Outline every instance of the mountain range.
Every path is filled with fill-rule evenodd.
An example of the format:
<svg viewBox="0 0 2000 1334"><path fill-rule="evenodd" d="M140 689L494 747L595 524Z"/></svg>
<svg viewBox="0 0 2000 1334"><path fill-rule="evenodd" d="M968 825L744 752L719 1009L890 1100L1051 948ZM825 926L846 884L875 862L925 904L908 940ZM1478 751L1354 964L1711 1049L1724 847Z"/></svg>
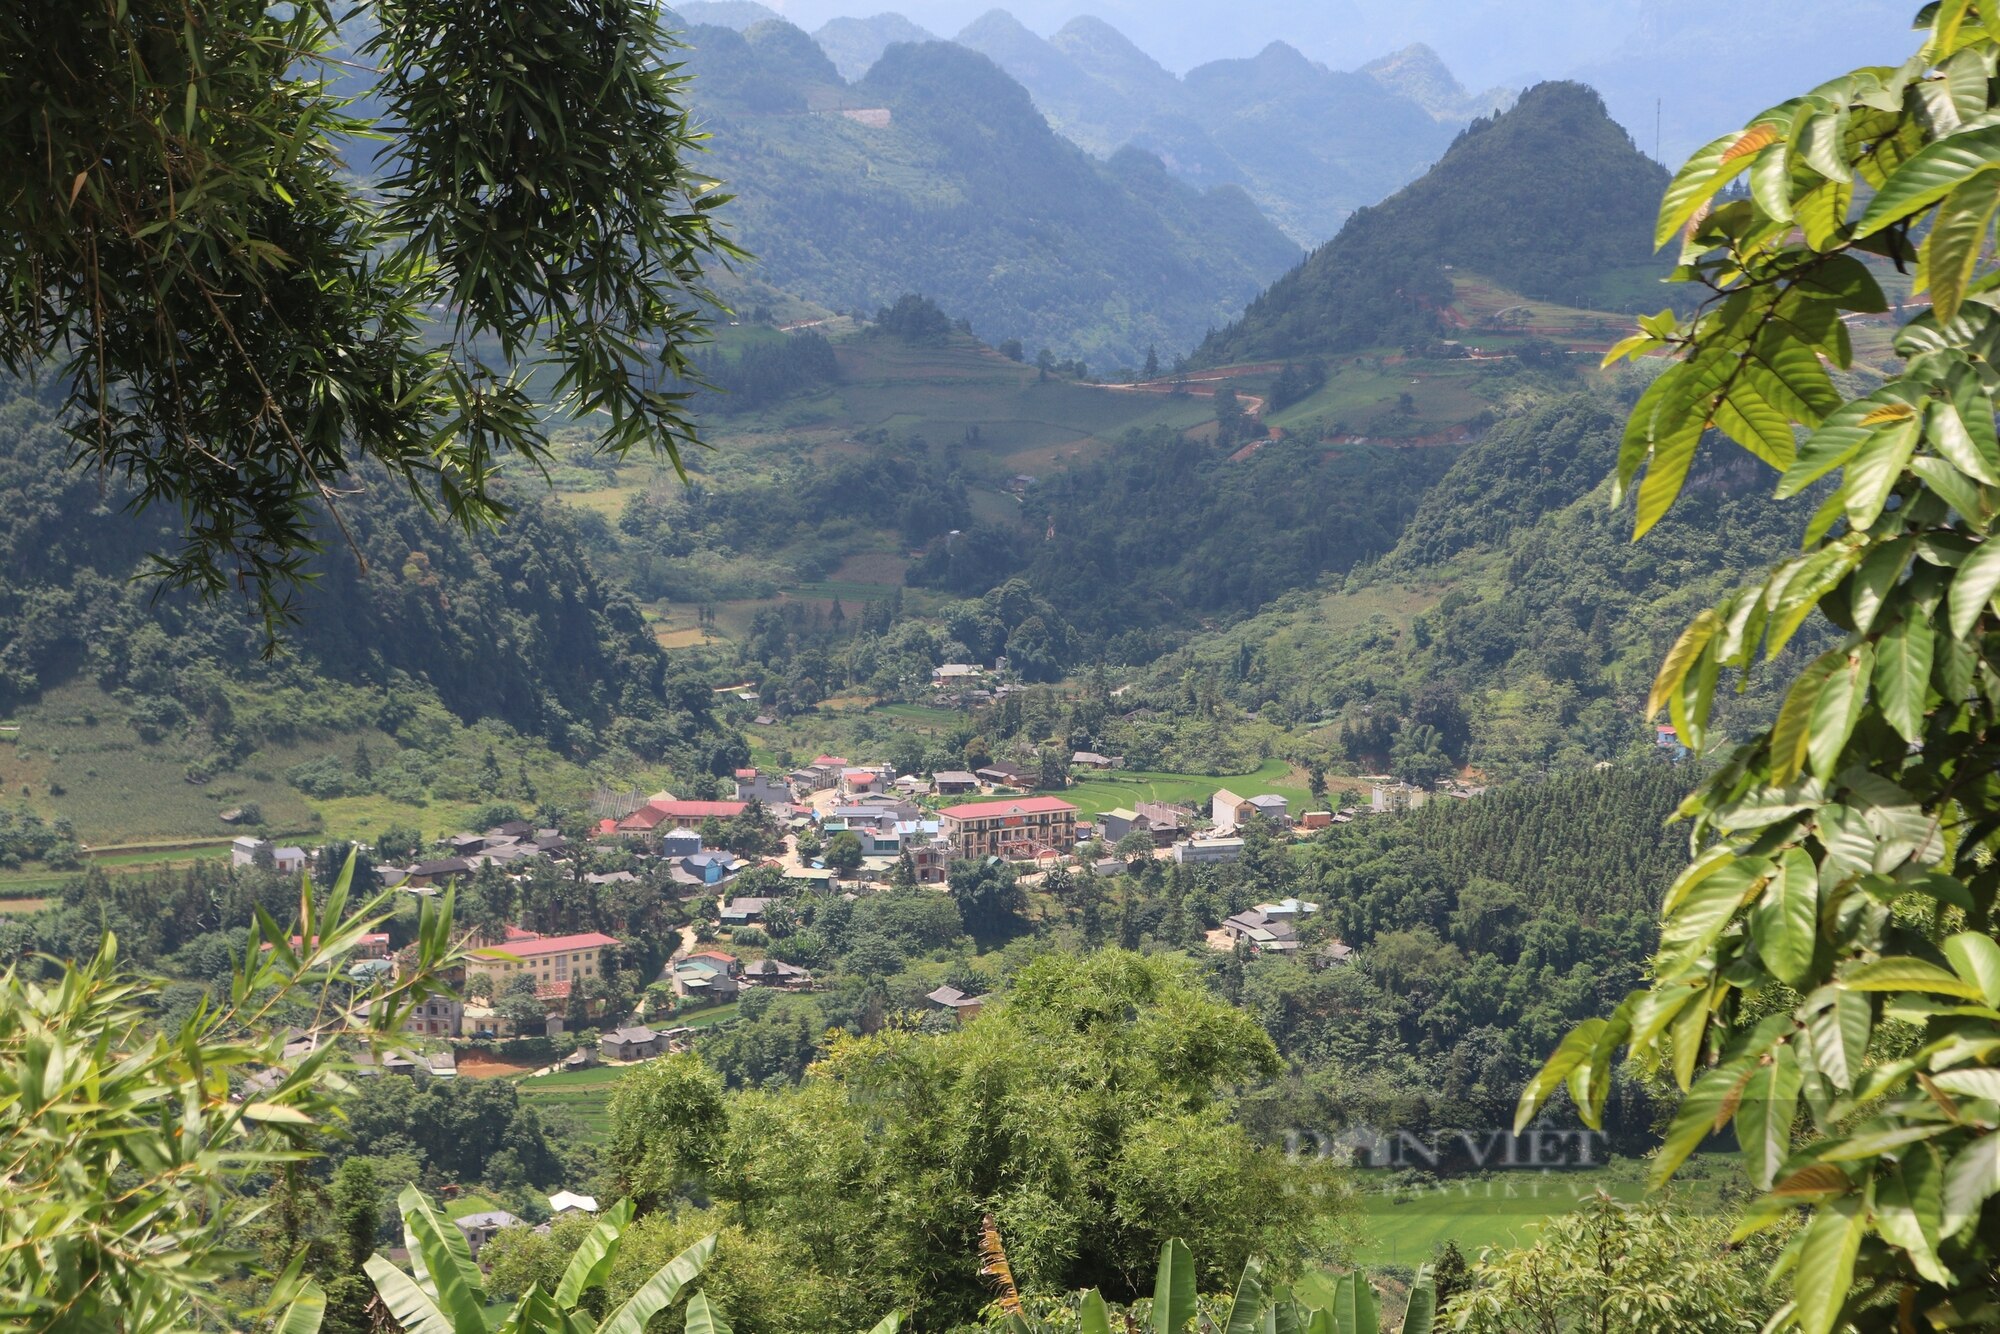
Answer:
<svg viewBox="0 0 2000 1334"><path fill-rule="evenodd" d="M1676 163L1699 145L1781 99L1863 64L1897 64L1915 49L1907 27L1918 6L1908 0L1753 0L1707 9L1673 0L1501 0L1253 0L1220 13L1211 0L1093 0L1087 9L1123 32L1167 69L1179 72L1222 58L1247 58L1277 38L1335 69L1351 69L1416 41L1429 45L1469 86L1518 88L1559 77L1587 82L1601 90L1614 117L1651 150L1658 116L1661 159ZM977 19L992 0L925 0L910 13L934 32L952 32ZM1078 0L1006 0L1014 14L1035 32L1053 33L1079 12ZM789 20L810 29L843 14L867 11L850 0L771 0Z"/></svg>
<svg viewBox="0 0 2000 1334"><path fill-rule="evenodd" d="M1449 332L1443 312L1453 299L1453 272L1462 268L1527 298L1601 310L1651 309L1663 301L1652 285L1668 267L1653 255L1651 235L1655 204L1668 180L1664 170L1639 152L1594 91L1578 83L1558 82L1534 86L1507 112L1473 122L1427 175L1379 204L1356 213L1336 236L1250 304L1240 320L1206 340L1196 359L1216 364L1429 340Z"/></svg>
<svg viewBox="0 0 2000 1334"><path fill-rule="evenodd" d="M735 198L726 211L737 239L758 257L751 271L764 283L833 309L871 314L909 291L929 296L991 343L1014 339L1104 368L1141 365L1150 346L1165 351L1191 346L1297 260L1300 250L1234 185L1199 189L1178 179L1153 155L1128 147L1101 161L1053 131L1021 86L985 56L960 45L938 42L894 44L863 78L850 84L814 40L790 24L765 19L743 31L695 24L687 31L694 109L711 137L705 168L726 181Z"/></svg>
<svg viewBox="0 0 2000 1334"><path fill-rule="evenodd" d="M1077 17L1044 39L1004 10L994 8L957 32L955 43L986 55L1024 87L1055 130L1101 158L1132 145L1157 155L1175 176L1197 187L1238 184L1296 241L1307 246L1329 237L1349 213L1414 179L1472 116L1498 109L1512 99L1504 89L1469 94L1429 48L1411 46L1353 73L1328 69L1284 42L1273 42L1250 58L1211 61L1177 77L1111 25L1093 17ZM885 13L866 18L836 17L813 34L844 80L860 80L892 44L941 40L902 14ZM693 0L678 11L690 21L743 29L779 16L747 0Z"/></svg>

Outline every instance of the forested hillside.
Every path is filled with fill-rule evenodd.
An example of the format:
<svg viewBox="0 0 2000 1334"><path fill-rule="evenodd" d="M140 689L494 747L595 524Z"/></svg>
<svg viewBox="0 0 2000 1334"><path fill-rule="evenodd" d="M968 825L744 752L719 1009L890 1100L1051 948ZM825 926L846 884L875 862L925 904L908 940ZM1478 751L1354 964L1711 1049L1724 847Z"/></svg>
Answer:
<svg viewBox="0 0 2000 1334"><path fill-rule="evenodd" d="M317 733L402 732L434 762L455 746L439 725L494 720L576 760L613 752L693 770L729 763L736 752L710 719L708 686L671 669L629 596L600 579L592 558L609 541L601 520L539 498L536 487L521 487L510 523L472 540L423 511L403 489L380 478L339 503L344 529L324 521L321 552L279 654L265 659L263 625L251 606L226 596L208 604L140 578L148 552L173 547L171 514L127 511L128 488L67 466L70 450L53 423L52 398L11 385L0 390L0 714L11 714L68 682L88 683L113 697L144 743L188 747L190 782L229 770L266 742Z"/></svg>
<svg viewBox="0 0 2000 1334"><path fill-rule="evenodd" d="M1297 259L1298 249L1236 187L1196 190L1138 151L1102 163L1051 130L1021 87L983 56L949 42L895 46L861 81L849 86L817 45L796 27L767 20L741 33L722 27L691 28L694 101L712 138L706 168L729 183L734 237L759 257L750 271L767 283L835 309L871 313L909 291L931 296L992 344L1012 338L1106 370L1141 364L1148 349L1189 347Z"/></svg>
<svg viewBox="0 0 2000 1334"><path fill-rule="evenodd" d="M1402 344L1453 335L1441 312L1452 300L1452 270L1465 269L1523 296L1597 310L1657 309L1667 298L1649 287L1668 267L1651 253L1654 206L1667 180L1664 170L1640 154L1624 131L1610 120L1597 93L1578 83L1548 83L1529 89L1509 111L1472 123L1426 176L1375 206L1359 211L1334 237L1250 304L1240 321L1208 338L1196 359L1215 364Z"/></svg>
<svg viewBox="0 0 2000 1334"><path fill-rule="evenodd" d="M1605 479L1614 462L1623 416L1622 399L1577 392L1508 418L1465 451L1418 505L1395 546L1380 562L1341 581L1284 595L1262 614L1160 661L1155 678L1165 695L1190 671L1215 679L1242 706L1295 719L1340 719L1338 743L1348 759L1427 780L1467 760L1493 774L1521 774L1617 756L1648 740L1637 711L1659 657L1695 610L1746 572L1781 559L1813 498L1777 505L1760 495L1747 459L1718 458L1698 473L1673 517L1634 545L1629 511L1609 505ZM1762 687L1722 706L1721 715L1751 720L1772 706ZM1786 653L1807 652L1808 633Z"/></svg>
<svg viewBox="0 0 2000 1334"><path fill-rule="evenodd" d="M1157 652L1163 628L1169 639L1205 618L1232 617L1333 570L1345 570L1393 546L1420 497L1450 462L1450 450L1372 446L1327 447L1311 440L1279 440L1234 460L1214 443L1158 429L1131 435L1104 457L1053 474L1027 497L1020 528L973 530L949 549L936 547L908 573L910 581L973 596L1017 575L1053 604L1076 629L1076 661L1144 662Z"/></svg>

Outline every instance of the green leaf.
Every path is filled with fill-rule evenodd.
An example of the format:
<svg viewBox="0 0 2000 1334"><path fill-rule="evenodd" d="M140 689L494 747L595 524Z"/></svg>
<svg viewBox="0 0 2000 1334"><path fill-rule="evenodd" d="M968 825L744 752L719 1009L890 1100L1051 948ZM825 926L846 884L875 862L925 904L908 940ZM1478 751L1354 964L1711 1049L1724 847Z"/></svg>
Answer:
<svg viewBox="0 0 2000 1334"><path fill-rule="evenodd" d="M1263 1266L1257 1258L1251 1257L1246 1262L1233 1297L1223 1328L1223 1334L1257 1334L1261 1314L1266 1298L1266 1292L1260 1278Z"/></svg>
<svg viewBox="0 0 2000 1334"><path fill-rule="evenodd" d="M1826 1005L1806 1016L1806 1036L1814 1068L1840 1090L1851 1090L1864 1067L1873 1021L1872 1006L1867 996L1859 992L1836 990Z"/></svg>
<svg viewBox="0 0 2000 1334"><path fill-rule="evenodd" d="M1868 529L1876 521L1910 460L1920 436L1920 421L1913 417L1874 432L1846 465L1844 476L1845 505L1850 525L1857 531Z"/></svg>
<svg viewBox="0 0 2000 1334"><path fill-rule="evenodd" d="M1335 1299L1330 1311L1337 1334L1379 1334L1379 1306L1373 1289L1363 1274L1357 1272L1342 1275L1336 1288Z"/></svg>
<svg viewBox="0 0 2000 1334"><path fill-rule="evenodd" d="M1717 138L1693 154L1677 172L1665 192L1656 224L1655 249L1663 247L1681 231L1703 204L1742 170L1744 164L1726 157L1750 131L1735 131ZM1724 171L1726 160L1735 162L1735 170Z"/></svg>
<svg viewBox="0 0 2000 1334"><path fill-rule="evenodd" d="M1981 988L1931 963L1910 956L1892 956L1851 967L1839 978L1837 985L1848 990L1866 992L1917 991L1982 1001L1984 996Z"/></svg>
<svg viewBox="0 0 2000 1334"><path fill-rule="evenodd" d="M1841 760L1864 707L1873 667L1873 648L1863 643L1846 651L1833 670L1828 673L1815 701L1810 717L1807 749L1812 771L1821 778L1830 778L1842 767Z"/></svg>
<svg viewBox="0 0 2000 1334"><path fill-rule="evenodd" d="M1872 629L1891 590L1897 586L1909 561L1910 543L1900 539L1875 545L1867 551L1851 582L1850 610L1858 633L1866 634Z"/></svg>
<svg viewBox="0 0 2000 1334"><path fill-rule="evenodd" d="M1835 649L1817 659L1802 672L1787 694L1770 735L1771 773L1777 783L1786 784L1798 777L1804 766L1811 737L1810 729L1819 696L1830 676L1844 667L1847 655Z"/></svg>
<svg viewBox="0 0 2000 1334"><path fill-rule="evenodd" d="M1953 1157L1945 1172L1943 1187L1943 1213L1939 1234L1946 1239L1954 1237L1978 1217L1984 1204L2000 1187L2000 1136L1990 1132L1981 1135Z"/></svg>
<svg viewBox="0 0 2000 1334"><path fill-rule="evenodd" d="M323 1320L326 1303L325 1293L317 1283L305 1282L300 1288L273 1327L273 1334L318 1334Z"/></svg>
<svg viewBox="0 0 2000 1334"><path fill-rule="evenodd" d="M1962 641L1968 639L1996 591L2000 589L2000 542L1987 541L1976 546L1953 578L1948 597L1950 630L1955 638Z"/></svg>
<svg viewBox="0 0 2000 1334"><path fill-rule="evenodd" d="M1853 180L1852 169L1842 153L1849 112L1844 100L1836 104L1819 107L1796 123L1792 138L1793 151L1822 175L1833 181L1847 183Z"/></svg>
<svg viewBox="0 0 2000 1334"><path fill-rule="evenodd" d="M1437 1292L1429 1266L1420 1266L1416 1280L1409 1292L1401 1326L1401 1334L1433 1334L1437 1312Z"/></svg>
<svg viewBox="0 0 2000 1334"><path fill-rule="evenodd" d="M1696 1148L1719 1129L1716 1118L1724 1113L1728 1099L1738 1091L1745 1072L1736 1064L1712 1069L1697 1080L1683 1098L1649 1170L1648 1179L1651 1189L1661 1188Z"/></svg>
<svg viewBox="0 0 2000 1334"><path fill-rule="evenodd" d="M1785 850L1780 860L1778 875L1771 880L1749 916L1749 927L1762 958L1775 976L1797 987L1809 973L1814 953L1818 918L1818 869L1809 853L1797 847Z"/></svg>
<svg viewBox="0 0 2000 1334"><path fill-rule="evenodd" d="M672 1304L682 1288L704 1270L714 1254L717 1236L711 1234L695 1243L658 1270L615 1312L599 1327L598 1334L642 1334L652 1317Z"/></svg>
<svg viewBox="0 0 2000 1334"><path fill-rule="evenodd" d="M870 1329L869 1334L899 1334L902 1322L902 1314L898 1312L891 1312ZM1097 1296L1094 1289L1085 1296L1084 1310L1088 1308L1089 1297ZM1083 1334L1100 1334L1086 1324L1083 1328ZM1099 1311L1103 1312L1103 1300L1098 1296L1097 1303ZM1105 1334L1108 1334L1108 1322Z"/></svg>
<svg viewBox="0 0 2000 1334"><path fill-rule="evenodd" d="M1876 651L1874 687L1882 705L1882 715L1901 738L1913 746L1924 739L1924 712L1930 703L1930 661L1937 638L1929 619L1913 611L1886 631Z"/></svg>
<svg viewBox="0 0 2000 1334"><path fill-rule="evenodd" d="M1690 415L1671 423L1666 433L1654 437L1652 450L1638 491L1635 539L1642 537L1668 512L1683 486L1705 425L1700 416Z"/></svg>
<svg viewBox="0 0 2000 1334"><path fill-rule="evenodd" d="M465 1234L453 1223L445 1221L433 1210L427 1198L413 1186L405 1186L397 1201L403 1217L407 1247L414 1259L421 1258L420 1278L425 1279L440 1308L449 1315L453 1325L461 1329L480 1329L487 1298Z"/></svg>
<svg viewBox="0 0 2000 1334"><path fill-rule="evenodd" d="M1093 1288L1083 1294L1078 1310L1080 1334L1112 1334L1112 1329L1109 1310L1105 1300L1097 1289ZM1235 1334L1233 1325L1229 1334Z"/></svg>
<svg viewBox="0 0 2000 1334"><path fill-rule="evenodd" d="M1791 1150L1791 1134L1797 1111L1797 1101L1802 1078L1795 1052L1787 1045L1780 1045L1767 1062L1759 1066L1746 1087L1735 1120L1737 1135L1752 1184L1759 1190L1768 1189Z"/></svg>
<svg viewBox="0 0 2000 1334"><path fill-rule="evenodd" d="M1690 890L1661 926L1661 971L1672 973L1674 961L1690 961L1704 956L1743 904L1756 894L1777 869L1764 858L1739 858L1704 878Z"/></svg>
<svg viewBox="0 0 2000 1334"><path fill-rule="evenodd" d="M689 1300L686 1314L685 1327L686 1334L732 1334L730 1327L712 1304L704 1292L696 1292Z"/></svg>
<svg viewBox="0 0 2000 1334"><path fill-rule="evenodd" d="M1943 950L1955 973L1967 982L1978 988L1980 996L1988 1006L2000 1007L2000 945L1989 936L1976 932L1960 932L1944 940Z"/></svg>
<svg viewBox="0 0 2000 1334"><path fill-rule="evenodd" d="M1852 1283L1855 1260L1866 1229L1866 1217L1861 1200L1845 1196L1817 1207L1803 1237L1794 1274L1793 1289L1797 1303L1797 1319L1801 1334L1830 1334L1840 1317Z"/></svg>
<svg viewBox="0 0 2000 1334"><path fill-rule="evenodd" d="M1876 193L1855 228L1855 239L1866 238L1940 201L1977 175L2000 167L2000 126L1950 136L1929 144L1903 163Z"/></svg>
<svg viewBox="0 0 2000 1334"><path fill-rule="evenodd" d="M1926 486L1967 521L1974 531L1983 532L1987 528L1991 507L1982 488L1962 471L1942 458L1920 455L1910 459L1909 468Z"/></svg>
<svg viewBox="0 0 2000 1334"><path fill-rule="evenodd" d="M1995 473L2000 460L1989 457L1992 431L1989 418L1988 429L1976 437L1955 403L1938 401L1929 406L1926 438L1939 454L1959 470L1984 485L2000 485L2000 473ZM1996 190L2000 190L2000 172L1994 175Z"/></svg>
<svg viewBox="0 0 2000 1334"><path fill-rule="evenodd" d="M1179 1238L1170 1238L1161 1247L1151 1318L1152 1334L1179 1334L1196 1313L1196 1280L1191 1253Z"/></svg>
<svg viewBox="0 0 2000 1334"><path fill-rule="evenodd" d="M1514 1127L1517 1134L1532 1121L1578 1065L1596 1046L1599 1036L1608 1025L1599 1017L1584 1021L1566 1035L1542 1067L1523 1089L1517 1104Z"/></svg>
<svg viewBox="0 0 2000 1334"><path fill-rule="evenodd" d="M1713 609L1704 609L1684 630L1663 660L1647 701L1645 718L1655 717L1721 626L1720 618Z"/></svg>
<svg viewBox="0 0 2000 1334"><path fill-rule="evenodd" d="M586 1235L564 1270L554 1294L557 1305L565 1309L575 1308L584 1292L601 1286L606 1280L616 1259L618 1239L632 1218L633 1208L631 1200L624 1200L605 1212Z"/></svg>
<svg viewBox="0 0 2000 1334"><path fill-rule="evenodd" d="M1918 261L1919 291L1930 287L1930 306L1942 321L1957 315L1990 232L1995 208L2000 208L2000 172L1982 172L1943 198Z"/></svg>
<svg viewBox="0 0 2000 1334"><path fill-rule="evenodd" d="M1904 1153L1894 1170L1877 1178L1875 1200L1876 1228L1884 1240L1907 1251L1916 1270L1929 1281L1947 1287L1953 1282L1952 1277L1937 1255L1943 1212L1942 1173L1938 1170L1936 1153L1926 1148Z"/></svg>
<svg viewBox="0 0 2000 1334"><path fill-rule="evenodd" d="M2000 1068L1978 1067L1940 1072L1931 1077L1932 1083L1948 1092L1969 1098L2000 1102Z"/></svg>
<svg viewBox="0 0 2000 1334"><path fill-rule="evenodd" d="M429 1295L407 1274L380 1256L369 1256L363 1264L381 1299L405 1334L457 1334L457 1327L443 1313ZM484 1329L483 1316L480 1325L472 1328Z"/></svg>

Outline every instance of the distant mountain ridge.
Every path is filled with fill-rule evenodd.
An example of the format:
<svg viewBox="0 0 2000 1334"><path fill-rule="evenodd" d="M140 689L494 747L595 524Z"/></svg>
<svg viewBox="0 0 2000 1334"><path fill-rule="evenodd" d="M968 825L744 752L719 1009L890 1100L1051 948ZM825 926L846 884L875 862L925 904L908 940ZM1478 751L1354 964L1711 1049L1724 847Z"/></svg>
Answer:
<svg viewBox="0 0 2000 1334"><path fill-rule="evenodd" d="M1441 153L1464 122L1504 106L1511 96L1502 90L1468 94L1429 47L1407 47L1355 72L1336 71L1309 60L1285 42L1272 42L1254 58L1213 61L1177 77L1107 21L1079 16L1045 39L1003 9L992 9L968 24L951 40L987 56L1022 85L1057 132L1104 159L1129 145L1154 153L1175 176L1198 187L1238 184L1295 241L1305 246L1328 238L1354 209L1374 202L1413 179ZM844 80L859 80L894 43L940 40L900 12L830 19L813 34ZM691 22L745 29L780 16L752 0L692 0L678 11Z"/></svg>
<svg viewBox="0 0 2000 1334"><path fill-rule="evenodd" d="M826 51L795 26L767 18L742 30L693 24L687 31L694 108L711 137L707 167L737 196L726 210L738 240L759 257L752 272L765 283L830 308L870 313L908 291L925 293L992 343L1013 337L1101 369L1139 366L1151 346L1165 353L1192 345L1297 260L1300 251L1239 188L1200 190L1177 179L1156 159L1132 149L1101 162L1052 130L1022 87L985 56L951 43L897 43L857 83L847 83Z"/></svg>
<svg viewBox="0 0 2000 1334"><path fill-rule="evenodd" d="M1668 173L1636 149L1592 89L1559 81L1530 88L1508 112L1472 123L1428 174L1378 205L1356 212L1338 235L1251 303L1239 321L1207 339L1196 358L1213 365L1421 341L1446 332L1441 313L1453 300L1451 270L1464 268L1526 297L1589 308L1623 310L1661 302L1648 283L1667 272L1651 245L1652 219Z"/></svg>

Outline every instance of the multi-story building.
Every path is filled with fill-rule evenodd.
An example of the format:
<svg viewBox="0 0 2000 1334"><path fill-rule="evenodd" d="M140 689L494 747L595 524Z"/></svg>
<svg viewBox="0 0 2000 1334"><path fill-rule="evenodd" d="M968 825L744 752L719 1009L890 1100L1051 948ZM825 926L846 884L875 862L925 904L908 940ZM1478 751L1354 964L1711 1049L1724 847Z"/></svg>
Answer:
<svg viewBox="0 0 2000 1334"><path fill-rule="evenodd" d="M538 998L567 997L572 983L601 976L604 970L603 951L619 944L615 938L596 932L547 937L510 928L507 939L499 944L472 951L465 967L469 976L485 974L495 979L491 994L500 995L508 978L524 973L534 981Z"/></svg>
<svg viewBox="0 0 2000 1334"><path fill-rule="evenodd" d="M1054 797L1018 797L971 803L945 808L940 813L943 836L959 857L968 859L998 856L1012 860L1029 860L1048 850L1068 854L1075 846L1078 808Z"/></svg>

